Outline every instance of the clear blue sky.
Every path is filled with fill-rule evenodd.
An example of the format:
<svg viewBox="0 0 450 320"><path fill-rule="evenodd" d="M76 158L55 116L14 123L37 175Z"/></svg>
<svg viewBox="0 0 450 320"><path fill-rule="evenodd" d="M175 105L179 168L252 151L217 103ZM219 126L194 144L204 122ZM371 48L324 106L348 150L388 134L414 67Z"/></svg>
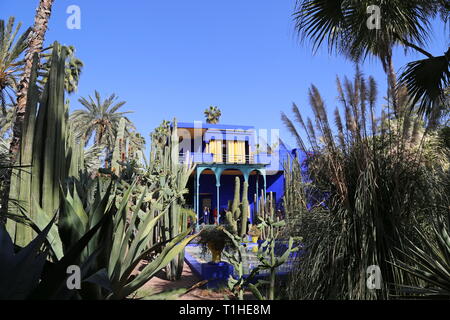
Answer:
<svg viewBox="0 0 450 320"><path fill-rule="evenodd" d="M280 119L280 111L290 112L292 102L296 102L306 117L311 115L307 94L310 84L314 83L322 92L329 110L334 110L336 103L335 75L352 77L354 69L352 63L338 56L329 56L327 50L322 50L313 56L310 46L300 44L296 38L292 18L294 0L191 0L136 0L122 1L100 0L56 0L46 39L47 45L56 40L64 44L75 46L79 57L85 64L78 92L70 97L72 110L79 108L78 97L93 94L95 88L104 96L114 93L127 102L123 110L134 110L130 118L148 141L150 132L163 120L175 117L182 122L203 120L203 110L210 105L218 105L222 111L221 124L253 125L265 129L279 128L283 139L293 145L293 140L284 128ZM12 15L27 26L32 24L38 0L0 0L0 19L6 19ZM385 76L378 61L368 61L363 67L363 72L376 78L380 88L380 105L385 91ZM67 13L66 8L73 3L81 8L82 30L70 30L66 28ZM442 24L436 24L434 39L428 49L437 56L446 51L447 42ZM406 58L402 50L396 50L395 63L397 69L418 56L410 54Z"/></svg>

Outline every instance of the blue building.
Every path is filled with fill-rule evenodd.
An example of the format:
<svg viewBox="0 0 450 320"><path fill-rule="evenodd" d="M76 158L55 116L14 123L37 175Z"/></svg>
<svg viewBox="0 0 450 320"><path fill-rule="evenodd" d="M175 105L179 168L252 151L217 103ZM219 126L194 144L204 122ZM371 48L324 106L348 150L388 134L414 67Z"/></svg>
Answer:
<svg viewBox="0 0 450 320"><path fill-rule="evenodd" d="M234 195L235 177L240 177L242 186L244 180L248 182L249 188L248 196L251 214L250 219L251 224L255 221L254 209L258 202L258 198L273 192L277 207L281 207L284 187L283 165L286 160L294 157L295 151L287 148L280 138L277 130L261 130L257 132L253 126L244 126L217 124L207 124L200 122L192 123L178 123L178 133L180 144L180 159L185 160L188 155L197 166L188 182L189 194L186 198L187 205L193 207L201 223L203 215L203 208L208 207L212 211L217 210L218 214L227 208Z"/></svg>

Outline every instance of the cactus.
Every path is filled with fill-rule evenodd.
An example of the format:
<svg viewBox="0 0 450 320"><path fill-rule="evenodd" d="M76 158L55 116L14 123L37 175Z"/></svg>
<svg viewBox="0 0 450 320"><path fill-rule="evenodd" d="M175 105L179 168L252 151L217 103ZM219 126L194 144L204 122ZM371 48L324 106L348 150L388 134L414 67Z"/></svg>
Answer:
<svg viewBox="0 0 450 320"><path fill-rule="evenodd" d="M234 198L230 207L230 204L228 210L226 214L226 218L227 222L231 227L234 234L239 234L244 237L247 232L247 223L249 216L248 186L248 182L246 180L243 185L242 201L240 195L240 178L236 176L235 181L235 185Z"/></svg>
<svg viewBox="0 0 450 320"><path fill-rule="evenodd" d="M119 123L119 127L117 133L114 149L112 157L112 171L117 175L119 175L121 166L120 163L124 161L124 140L125 132L126 120L125 118L121 118Z"/></svg>
<svg viewBox="0 0 450 320"><path fill-rule="evenodd" d="M226 216L227 222L231 227L233 234L237 234L238 229L237 222L234 218L233 213L231 211L227 211Z"/></svg>
<svg viewBox="0 0 450 320"><path fill-rule="evenodd" d="M259 221L266 221L270 216L274 216L275 215L275 211L274 200L273 202L270 195L266 201L265 197L264 192L262 189L256 212L256 220ZM260 239L265 240L268 236L268 232L267 227L263 226L259 229L261 229ZM256 195L255 197L255 203L257 200Z"/></svg>
<svg viewBox="0 0 450 320"><path fill-rule="evenodd" d="M258 273L262 271L269 271L269 282L260 280L255 284L249 284L249 288L256 297L261 300L275 300L276 271L280 266L287 262L292 253L297 252L301 247L293 245L302 239L295 237L290 237L288 243L287 249L280 255L276 254L275 245L280 232L286 225L286 221L277 219L274 214L273 195L271 192L267 204L263 198L263 210L266 212L264 220L260 217L261 224L257 228L265 228L267 233L267 238L260 246L257 256L260 263L252 272ZM259 289L259 286L268 284L266 297L264 297Z"/></svg>
<svg viewBox="0 0 450 320"><path fill-rule="evenodd" d="M253 280L252 276L244 278L244 262L243 257L246 252L246 248L242 245L243 239L234 233L230 233L226 230L223 231L228 237L231 241L233 245L236 250L230 252L224 251L223 254L227 258L228 262L232 265L234 269L235 277L230 275L229 279L227 284L229 289L238 300L244 300L244 295L248 285L249 281Z"/></svg>
<svg viewBox="0 0 450 320"><path fill-rule="evenodd" d="M171 127L169 122L164 121L160 127L156 129L152 136L152 145L150 159L151 163L160 163L161 176L170 181L170 189L178 195L178 200L172 203L160 226L162 231L161 237L163 242L172 239L182 232L187 231L187 219L186 212L182 208L184 201L183 195L186 193L186 184L195 167L188 154L186 161L180 164L179 157L179 138L177 132L177 123L175 118ZM181 277L184 264L184 251L174 258L166 268L166 275L169 280L175 280Z"/></svg>
<svg viewBox="0 0 450 320"><path fill-rule="evenodd" d="M60 203L61 185L71 174L78 174L80 162L75 160L80 157L80 148L76 146L67 124L67 116L68 108L64 100L64 68L66 56L66 51L55 41L53 53L51 69L42 94L40 94L37 84L37 72L39 60L36 54L34 58L27 101L27 109L23 126L22 141L16 164L19 168L13 170L11 181L9 198L12 200L8 206L12 214L20 217L24 215L41 229L47 225ZM25 246L35 237L34 232L29 226L9 219L7 223L7 229L17 246ZM49 233L50 237L57 237L56 225ZM14 204L18 201L21 208ZM52 239L58 243L57 238ZM60 250L56 251L61 254Z"/></svg>
<svg viewBox="0 0 450 320"><path fill-rule="evenodd" d="M287 262L291 255L300 249L299 242L301 239L297 237L290 237L288 243L286 250L280 253L276 249L276 243L279 237L280 231L284 229L286 225L286 221L277 219L275 216L273 202L273 194L271 193L267 200L262 197L260 202L259 217L260 224L255 227L255 233L265 229L267 238L258 249L257 256L259 263L251 272L248 276L244 277L243 268L243 257L246 251L245 245L241 243L245 240L238 235L225 232L232 241L236 250L233 252L223 252L228 260L234 267L236 271L236 277L230 277L228 281L228 287L233 294L240 300L244 300L244 292L249 288L258 300L274 300L276 291L276 273L278 268ZM259 280L253 285L256 275L267 272L269 275L268 279ZM261 290L261 286L267 286L267 292L264 296Z"/></svg>
<svg viewBox="0 0 450 320"><path fill-rule="evenodd" d="M264 271L268 271L269 275L268 281L259 280L256 284L249 284L249 288L256 297L260 300L274 300L276 291L276 273L278 268L287 262L291 255L300 249L299 242L302 239L298 237L289 237L287 248L283 253L276 253L275 245L280 233L286 226L286 220L281 220L274 215L274 202L273 195L271 192L267 200L262 197L260 203L260 210L258 218L260 222L258 229L265 231L265 240L261 245L257 254L259 264L252 272L252 274L264 273ZM260 286L267 285L267 293L265 297L260 290Z"/></svg>
<svg viewBox="0 0 450 320"><path fill-rule="evenodd" d="M233 234L237 234L238 230L238 221L240 217L241 213L240 208L240 181L239 177L235 177L235 182L234 197L232 201L233 202L229 202L228 210L226 213L226 218L227 222L231 227Z"/></svg>
<svg viewBox="0 0 450 320"><path fill-rule="evenodd" d="M247 223L249 216L249 211L248 190L248 183L246 180L244 183L243 190L241 208L241 213L242 211L241 218L241 223L240 234L243 238L247 233Z"/></svg>
<svg viewBox="0 0 450 320"><path fill-rule="evenodd" d="M232 204L231 211L233 214L233 218L236 220L238 220L241 214L240 209L240 179L241 178L237 177L235 179L235 185L234 198Z"/></svg>
<svg viewBox="0 0 450 320"><path fill-rule="evenodd" d="M284 188L283 205L287 218L293 218L301 209L306 207L305 199L306 199L304 192L303 179L300 164L296 157L292 162L290 159L286 160L284 164Z"/></svg>

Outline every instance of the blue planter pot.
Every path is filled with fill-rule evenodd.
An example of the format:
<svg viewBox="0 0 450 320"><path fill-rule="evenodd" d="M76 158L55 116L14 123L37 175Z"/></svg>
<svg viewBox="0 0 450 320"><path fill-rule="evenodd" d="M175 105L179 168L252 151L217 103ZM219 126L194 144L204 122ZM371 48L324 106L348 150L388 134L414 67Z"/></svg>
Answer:
<svg viewBox="0 0 450 320"><path fill-rule="evenodd" d="M234 269L232 265L226 262L222 262L218 263L208 262L210 263L203 263L201 266L201 272L203 280L208 280L206 287L209 289L213 289L221 287L226 286L230 275L234 275L233 274Z"/></svg>

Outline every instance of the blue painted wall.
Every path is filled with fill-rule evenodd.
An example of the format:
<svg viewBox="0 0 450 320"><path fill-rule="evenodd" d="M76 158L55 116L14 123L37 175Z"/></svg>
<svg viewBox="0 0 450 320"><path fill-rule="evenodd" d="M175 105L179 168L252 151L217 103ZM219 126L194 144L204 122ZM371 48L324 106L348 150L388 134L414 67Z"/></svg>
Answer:
<svg viewBox="0 0 450 320"><path fill-rule="evenodd" d="M277 208L281 208L284 194L284 163L287 161L292 161L297 154L302 164L307 155L297 149L292 150L283 143L280 138L277 151L271 154L258 154L256 158L257 163L268 164L265 168L267 173L266 180L267 193L274 193ZM234 195L235 175L222 175L220 183L220 203L217 207L217 196L216 179L214 174L202 174L200 178L199 212L203 212L203 200L208 197L211 201L210 210L212 211L219 206L219 213L228 208L228 203L233 200ZM224 135L221 140L245 138L249 143L252 150L255 150L254 127L248 126L244 128L240 126L230 125L215 125L196 123L179 123L179 128L203 128L208 130L203 136L203 148L205 145L205 141L210 139L215 134L225 133L224 129L243 130L243 132L230 132L230 135ZM256 175L249 176L249 189L248 196L252 214L255 208L255 193L259 196L264 188L264 180L262 176L259 176L258 185L258 191L256 188ZM185 196L188 207L194 207L194 180L192 176L188 184L189 194ZM240 174L241 186L241 197L244 178ZM200 157L198 162L203 164L204 160ZM307 168L304 166L305 173Z"/></svg>

